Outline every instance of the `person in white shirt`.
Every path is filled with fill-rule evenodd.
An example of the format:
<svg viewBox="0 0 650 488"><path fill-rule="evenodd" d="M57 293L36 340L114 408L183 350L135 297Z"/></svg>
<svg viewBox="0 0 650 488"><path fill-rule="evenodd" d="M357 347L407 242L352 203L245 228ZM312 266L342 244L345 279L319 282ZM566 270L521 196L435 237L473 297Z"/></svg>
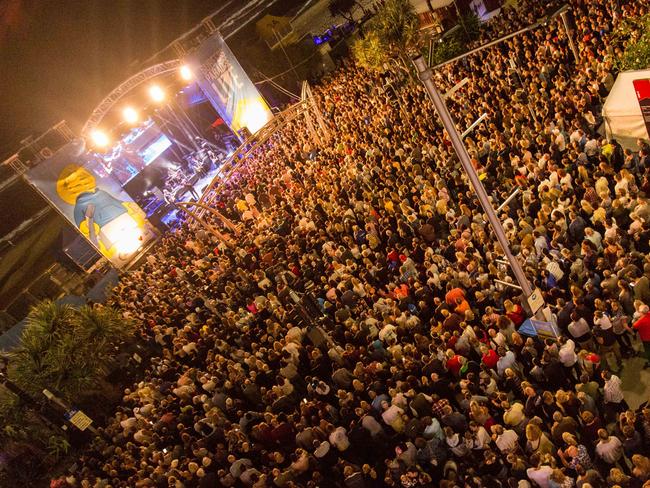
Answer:
<svg viewBox="0 0 650 488"><path fill-rule="evenodd" d="M384 422L398 432L402 431L404 426L401 417L404 411L399 407L395 405L389 405L387 401L382 401L382 405L383 411L381 415Z"/></svg>
<svg viewBox="0 0 650 488"><path fill-rule="evenodd" d="M539 456L534 455L530 459L535 458L538 462L536 467L528 468L526 472L528 477L534 484L536 486L540 488L550 488L550 477L553 472L553 468L547 465L542 465L539 461Z"/></svg>
<svg viewBox="0 0 650 488"><path fill-rule="evenodd" d="M471 431L473 435L473 443L472 450L483 450L488 448L491 441L491 436L483 426L472 420L469 425Z"/></svg>
<svg viewBox="0 0 650 488"><path fill-rule="evenodd" d="M601 458L605 462L612 465L617 463L622 459L624 452L622 444L618 437L609 435L606 429L599 429L598 432L599 441L596 446L595 450L597 456Z"/></svg>
<svg viewBox="0 0 650 488"><path fill-rule="evenodd" d="M500 425L493 425L491 429L493 433L492 438L499 449L503 454L514 452L518 447L518 436L515 431L510 429L506 430Z"/></svg>
<svg viewBox="0 0 650 488"><path fill-rule="evenodd" d="M559 129L554 129L552 133L553 133L554 138L554 142L557 146L559 151L563 153L566 149L566 143L564 135L563 135Z"/></svg>
<svg viewBox="0 0 650 488"><path fill-rule="evenodd" d="M600 146L598 140L596 139L589 139L586 143L584 149L584 151L589 158L597 156L600 150Z"/></svg>
<svg viewBox="0 0 650 488"><path fill-rule="evenodd" d="M516 361L516 355L511 351L504 351L502 347L498 347L498 351L501 356L497 362L497 372L500 377L503 376L506 369L513 367Z"/></svg>
<svg viewBox="0 0 650 488"><path fill-rule="evenodd" d="M361 425L369 432L372 437L376 437L378 435L382 434L384 431L381 425L373 416L369 415L364 415L361 421Z"/></svg>
<svg viewBox="0 0 650 488"><path fill-rule="evenodd" d="M597 231L592 228L588 227L585 230L585 238L593 243L596 247L598 252L602 251L602 235Z"/></svg>
<svg viewBox="0 0 650 488"><path fill-rule="evenodd" d="M534 242L534 246L537 256L540 257L544 254L544 251L548 250L548 243L546 237L536 230L533 231Z"/></svg>
<svg viewBox="0 0 650 488"><path fill-rule="evenodd" d="M349 438L348 440L346 429L341 426L334 428L331 426L332 428L328 439L331 445L335 446L340 453L348 449L350 445Z"/></svg>
<svg viewBox="0 0 650 488"><path fill-rule="evenodd" d="M584 136L584 132L580 129L575 129L571 134L569 138L571 144L572 143L581 143L583 140Z"/></svg>
<svg viewBox="0 0 650 488"><path fill-rule="evenodd" d="M546 168L551 159L550 153L546 153L538 160L537 164L538 168L542 169Z"/></svg>
<svg viewBox="0 0 650 488"><path fill-rule="evenodd" d="M621 386L621 381L619 377L607 371L602 371L601 376L605 382L603 389L603 398L606 411L605 416L609 419L613 421L615 418L616 413L626 410L628 407L627 402L625 401L623 392Z"/></svg>
<svg viewBox="0 0 650 488"><path fill-rule="evenodd" d="M575 349L575 342L571 339L565 339L559 350L558 357L563 366L567 369L569 374L573 374L573 369L576 363L578 358Z"/></svg>
<svg viewBox="0 0 650 488"><path fill-rule="evenodd" d="M431 421L426 426L423 431L423 437L426 439L430 439L435 438L439 440L444 440L445 436L442 428L438 420L434 417L426 417L422 420L426 422L429 420Z"/></svg>

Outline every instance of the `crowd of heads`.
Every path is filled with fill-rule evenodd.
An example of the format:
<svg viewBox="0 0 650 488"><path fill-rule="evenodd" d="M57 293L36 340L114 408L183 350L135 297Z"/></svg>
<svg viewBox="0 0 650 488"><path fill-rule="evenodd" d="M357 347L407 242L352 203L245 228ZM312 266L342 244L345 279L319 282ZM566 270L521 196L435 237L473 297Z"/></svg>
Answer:
<svg viewBox="0 0 650 488"><path fill-rule="evenodd" d="M368 487L383 486L500 487L642 487L650 477L650 408L631 409L624 398L619 372L627 356L645 353L633 327L649 322L650 148L644 140L628 150L599 134L601 108L617 74L611 36L617 21L649 12L645 1L571 0L575 37L580 57L577 64L558 20L443 68L433 78L443 93L465 77L470 81L446 101L461 131L485 112L489 116L465 139L473 164L496 207L518 188L521 192L499 211L511 248L533 284L541 290L560 334L556 341L517 332L529 315L500 249L424 89L404 72L370 73L348 61L313 90L327 130L310 131L304 120L292 121L247 158L210 201L222 216L204 215L219 232L190 224L165 238L141 268L124 276L111 302L141 325L141 335L156 352L140 381L127 390L114 416L82 458L70 483L87 487ZM489 23L485 31L494 36L535 19L539 2L533 1Z"/></svg>

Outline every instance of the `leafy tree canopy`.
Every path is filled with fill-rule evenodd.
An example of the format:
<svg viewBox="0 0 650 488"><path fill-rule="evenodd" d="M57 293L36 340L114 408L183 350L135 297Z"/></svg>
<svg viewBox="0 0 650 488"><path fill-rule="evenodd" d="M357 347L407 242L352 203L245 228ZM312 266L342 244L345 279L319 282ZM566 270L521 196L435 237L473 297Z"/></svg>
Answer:
<svg viewBox="0 0 650 488"><path fill-rule="evenodd" d="M108 307L82 307L78 309L45 300L33 308L28 316L27 325L23 333L20 345L10 356L9 378L26 391L39 396L43 389L53 389L69 400L97 388L97 383L107 374L107 366L115 354L117 346L131 337L134 331L134 323L123 318L115 309Z"/></svg>
<svg viewBox="0 0 650 488"><path fill-rule="evenodd" d="M386 0L375 16L365 26L365 35L356 41L352 48L354 56L360 65L369 69L381 69L382 65L390 58L400 57L404 63L409 54L418 50L420 45L419 28L419 20L412 6L408 0Z"/></svg>
<svg viewBox="0 0 650 488"><path fill-rule="evenodd" d="M623 51L622 55L616 59L617 64L620 70L633 70L646 69L650 67L650 13L642 17L625 19L615 33L614 44Z"/></svg>

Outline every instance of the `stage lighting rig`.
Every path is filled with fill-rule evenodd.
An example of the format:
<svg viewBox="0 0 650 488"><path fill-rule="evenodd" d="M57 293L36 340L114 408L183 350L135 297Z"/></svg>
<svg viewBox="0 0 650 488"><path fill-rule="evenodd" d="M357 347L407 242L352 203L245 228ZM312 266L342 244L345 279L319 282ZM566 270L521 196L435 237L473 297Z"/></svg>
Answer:
<svg viewBox="0 0 650 488"><path fill-rule="evenodd" d="M139 114L138 113L133 107L128 106L123 109L123 117L124 119L127 123L132 125L138 122L139 118Z"/></svg>
<svg viewBox="0 0 650 488"><path fill-rule="evenodd" d="M103 131L99 129L94 129L90 134L90 138L94 146L100 148L104 148L108 146L109 142L109 138L107 134Z"/></svg>
<svg viewBox="0 0 650 488"><path fill-rule="evenodd" d="M161 103L165 98L165 93L163 89L158 85L151 85L149 89L149 94L152 100L157 103Z"/></svg>
<svg viewBox="0 0 650 488"><path fill-rule="evenodd" d="M189 66L185 65L184 65L180 67L180 75L182 79L186 81L190 81L193 77L193 75L192 71Z"/></svg>

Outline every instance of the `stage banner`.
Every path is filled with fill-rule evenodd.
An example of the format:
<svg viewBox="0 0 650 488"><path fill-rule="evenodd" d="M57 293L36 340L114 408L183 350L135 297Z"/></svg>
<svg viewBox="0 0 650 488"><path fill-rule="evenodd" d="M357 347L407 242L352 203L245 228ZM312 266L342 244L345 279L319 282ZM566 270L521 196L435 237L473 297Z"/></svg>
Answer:
<svg viewBox="0 0 650 488"><path fill-rule="evenodd" d="M123 191L118 181L94 169L93 159L86 154L83 141L73 141L62 148L51 157L26 173L27 180L66 218L107 258L117 267L121 268L130 261L141 247L156 236L153 226L147 221L144 213L128 194Z"/></svg>
<svg viewBox="0 0 650 488"><path fill-rule="evenodd" d="M184 62L189 66L197 80L200 88L218 113L226 122L234 132L238 133L245 128L253 135L260 129L272 118L273 114L257 89L239 63L236 58L219 33L215 33L203 42L196 51L192 52Z"/></svg>

